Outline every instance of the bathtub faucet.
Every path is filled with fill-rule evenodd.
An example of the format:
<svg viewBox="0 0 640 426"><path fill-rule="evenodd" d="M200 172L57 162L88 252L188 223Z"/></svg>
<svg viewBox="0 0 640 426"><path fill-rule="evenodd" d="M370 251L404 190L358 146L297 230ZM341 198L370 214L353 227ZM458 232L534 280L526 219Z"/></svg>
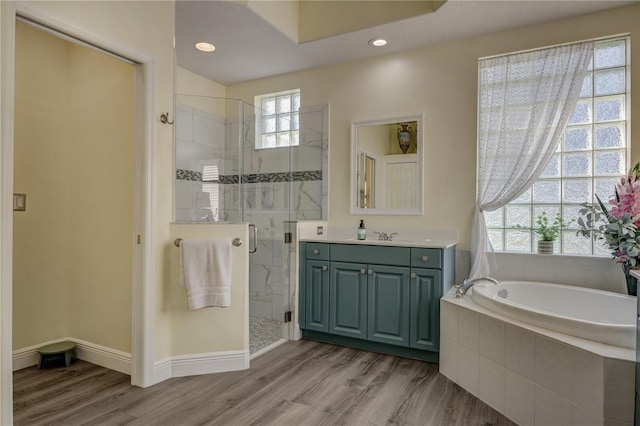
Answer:
<svg viewBox="0 0 640 426"><path fill-rule="evenodd" d="M498 280L488 277L481 277L479 278L469 279L465 279L462 284L457 286L456 291L456 298L461 299L473 285L480 281L489 281L495 284L499 284Z"/></svg>

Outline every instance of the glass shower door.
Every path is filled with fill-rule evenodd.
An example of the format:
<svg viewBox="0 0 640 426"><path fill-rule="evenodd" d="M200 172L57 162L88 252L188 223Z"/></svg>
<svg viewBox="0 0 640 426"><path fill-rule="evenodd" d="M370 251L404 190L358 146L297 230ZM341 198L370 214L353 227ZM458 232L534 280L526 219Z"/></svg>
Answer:
<svg viewBox="0 0 640 426"><path fill-rule="evenodd" d="M250 255L249 263L250 347L252 354L283 339L289 339L289 328L285 320L286 313L289 309L289 267L290 243L285 234L289 232L291 217L291 148L287 146L262 147L262 119L264 115L262 109L248 104L243 104L244 119L242 149L242 192L244 221L255 224L257 228L257 252ZM292 129L292 124L281 121L274 123L276 130Z"/></svg>

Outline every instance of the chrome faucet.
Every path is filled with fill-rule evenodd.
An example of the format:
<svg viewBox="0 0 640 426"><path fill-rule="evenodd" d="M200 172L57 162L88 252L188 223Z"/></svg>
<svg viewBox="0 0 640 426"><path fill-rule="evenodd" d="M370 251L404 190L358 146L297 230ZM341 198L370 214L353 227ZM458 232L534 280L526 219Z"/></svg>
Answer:
<svg viewBox="0 0 640 426"><path fill-rule="evenodd" d="M475 284L480 281L487 281L491 282L495 284L501 283L497 280L489 277L481 277L475 278L470 280L466 278L461 285L456 286L456 298L462 299L469 289Z"/></svg>
<svg viewBox="0 0 640 426"><path fill-rule="evenodd" d="M394 236L399 234L395 232L388 234L384 232L380 232L374 231L374 235L378 235L378 240L385 241L394 241Z"/></svg>

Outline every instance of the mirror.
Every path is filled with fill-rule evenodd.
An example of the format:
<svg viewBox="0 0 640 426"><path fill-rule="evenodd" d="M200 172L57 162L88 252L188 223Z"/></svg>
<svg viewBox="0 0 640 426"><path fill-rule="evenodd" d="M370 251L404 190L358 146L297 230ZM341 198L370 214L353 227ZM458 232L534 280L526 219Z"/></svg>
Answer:
<svg viewBox="0 0 640 426"><path fill-rule="evenodd" d="M419 215L423 213L423 172L422 161L424 145L423 140L423 128L424 118L422 114L389 119L353 122L351 126L351 156L352 160L351 195L351 214Z"/></svg>

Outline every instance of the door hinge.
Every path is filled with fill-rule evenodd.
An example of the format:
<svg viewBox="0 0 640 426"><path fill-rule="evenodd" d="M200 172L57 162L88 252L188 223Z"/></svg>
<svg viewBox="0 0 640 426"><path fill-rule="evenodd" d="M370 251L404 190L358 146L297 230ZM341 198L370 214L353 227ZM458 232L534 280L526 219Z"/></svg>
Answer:
<svg viewBox="0 0 640 426"><path fill-rule="evenodd" d="M292 232L285 232L284 235L284 243L288 244L292 243Z"/></svg>
<svg viewBox="0 0 640 426"><path fill-rule="evenodd" d="M138 234L136 240L138 245L142 244L141 243L141 236L142 235Z"/></svg>
<svg viewBox="0 0 640 426"><path fill-rule="evenodd" d="M292 321L292 311L286 311L284 314L284 322L287 323Z"/></svg>

